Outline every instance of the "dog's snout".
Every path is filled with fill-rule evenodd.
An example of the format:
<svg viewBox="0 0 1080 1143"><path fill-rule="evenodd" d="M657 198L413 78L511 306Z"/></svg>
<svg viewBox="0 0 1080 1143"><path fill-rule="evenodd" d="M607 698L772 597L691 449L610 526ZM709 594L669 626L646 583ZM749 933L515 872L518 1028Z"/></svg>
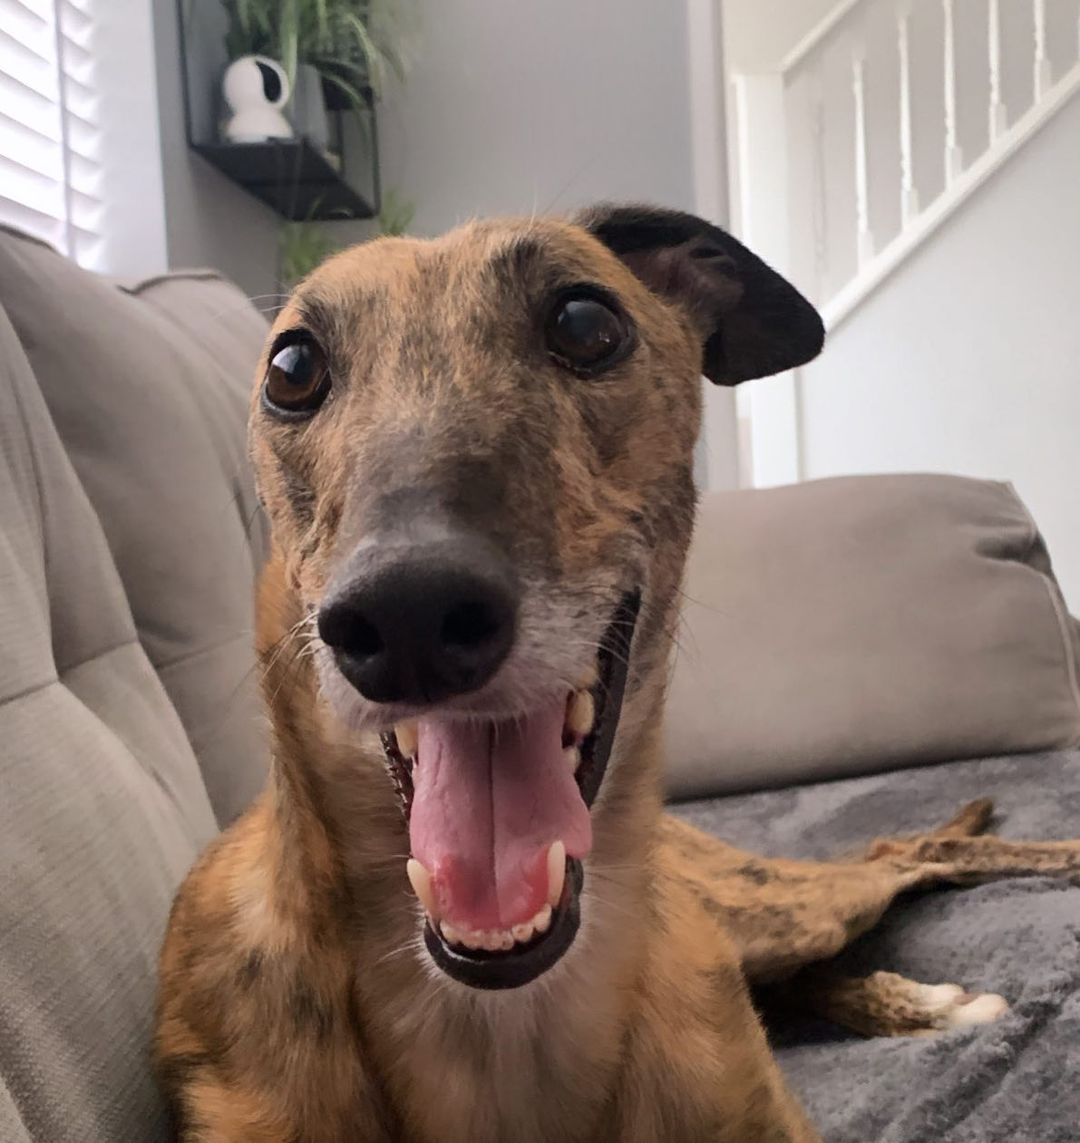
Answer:
<svg viewBox="0 0 1080 1143"><path fill-rule="evenodd" d="M381 703L428 704L479 689L495 674L512 647L516 628L519 590L507 559L480 539L456 537L420 544L371 545L346 571L343 582L330 592L318 615L319 636L333 651L341 672L366 699Z"/></svg>

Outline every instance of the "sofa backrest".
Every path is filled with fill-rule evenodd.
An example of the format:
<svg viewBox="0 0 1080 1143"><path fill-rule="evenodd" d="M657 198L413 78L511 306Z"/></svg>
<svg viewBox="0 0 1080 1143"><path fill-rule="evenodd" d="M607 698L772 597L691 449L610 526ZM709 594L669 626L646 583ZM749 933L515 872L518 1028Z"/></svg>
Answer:
<svg viewBox="0 0 1080 1143"><path fill-rule="evenodd" d="M63 448L14 330L0 313L0 743L0 1122L0 1138L9 1143L29 1140L150 1143L167 1137L163 1111L148 1065L157 953L174 890L202 846L215 834L216 823L189 739L138 638L125 591L97 516Z"/></svg>
<svg viewBox="0 0 1080 1143"><path fill-rule="evenodd" d="M220 825L224 825L244 809L264 782L266 749L253 660L253 582L262 552L260 518L246 460L245 425L252 375L268 325L239 289L209 271L169 275L126 288L85 272L43 243L0 229L0 301L23 348L62 443L99 518L117 566L141 642L175 706L195 748Z"/></svg>

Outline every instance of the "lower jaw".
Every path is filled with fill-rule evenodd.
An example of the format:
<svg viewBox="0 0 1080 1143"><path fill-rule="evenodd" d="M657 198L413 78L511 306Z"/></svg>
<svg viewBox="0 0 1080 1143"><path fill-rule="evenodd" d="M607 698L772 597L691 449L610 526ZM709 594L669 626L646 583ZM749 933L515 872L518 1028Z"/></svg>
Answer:
<svg viewBox="0 0 1080 1143"><path fill-rule="evenodd" d="M554 966L570 948L576 937L580 923L580 896L584 878L582 862L569 857L563 897L553 911L550 928L527 943L506 952L487 952L480 950L468 950L448 943L429 921L425 921L423 933L426 948L437 966L458 982L481 990L503 990L521 987L531 982Z"/></svg>

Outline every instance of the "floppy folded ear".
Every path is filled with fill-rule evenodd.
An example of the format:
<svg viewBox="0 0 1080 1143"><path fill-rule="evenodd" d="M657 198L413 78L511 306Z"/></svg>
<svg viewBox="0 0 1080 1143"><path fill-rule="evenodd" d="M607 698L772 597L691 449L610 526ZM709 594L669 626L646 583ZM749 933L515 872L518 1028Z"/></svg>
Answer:
<svg viewBox="0 0 1080 1143"><path fill-rule="evenodd" d="M686 213L641 205L602 204L579 214L574 221L611 249L647 287L683 306L701 329L703 344L702 372L714 383L728 385L785 371L815 358L823 346L824 328L817 311L793 286L729 234L702 219Z"/></svg>

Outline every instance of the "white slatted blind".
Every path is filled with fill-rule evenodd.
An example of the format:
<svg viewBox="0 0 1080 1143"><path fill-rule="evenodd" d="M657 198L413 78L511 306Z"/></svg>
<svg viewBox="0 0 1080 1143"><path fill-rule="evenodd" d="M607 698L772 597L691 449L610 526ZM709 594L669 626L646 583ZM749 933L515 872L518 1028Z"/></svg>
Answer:
<svg viewBox="0 0 1080 1143"><path fill-rule="evenodd" d="M101 136L94 64L94 10L104 0L0 0L0 220L43 238L90 269L103 269Z"/></svg>

